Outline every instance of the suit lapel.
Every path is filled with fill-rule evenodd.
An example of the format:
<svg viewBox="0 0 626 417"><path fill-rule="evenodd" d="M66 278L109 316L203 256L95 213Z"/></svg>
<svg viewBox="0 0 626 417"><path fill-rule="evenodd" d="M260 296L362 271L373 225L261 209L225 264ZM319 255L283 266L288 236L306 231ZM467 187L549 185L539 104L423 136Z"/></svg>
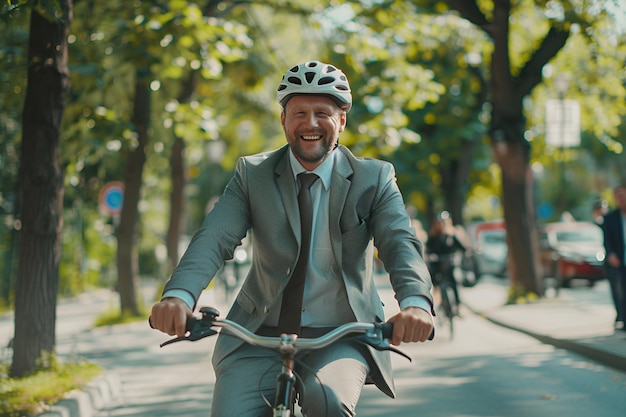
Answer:
<svg viewBox="0 0 626 417"><path fill-rule="evenodd" d="M335 151L338 152L335 161L335 165L332 176L330 191L329 211L330 235L333 253L338 265L342 265L342 234L340 226L340 220L351 183L348 178L353 172L352 168L347 158L344 154L344 147L342 146Z"/></svg>
<svg viewBox="0 0 626 417"><path fill-rule="evenodd" d="M299 222L299 215L297 198L295 188L295 183L289 161L289 153L288 148L286 145L287 150L283 155L276 166L275 171L277 178L277 182L283 202L287 216L288 222L297 241L301 242L301 234Z"/></svg>

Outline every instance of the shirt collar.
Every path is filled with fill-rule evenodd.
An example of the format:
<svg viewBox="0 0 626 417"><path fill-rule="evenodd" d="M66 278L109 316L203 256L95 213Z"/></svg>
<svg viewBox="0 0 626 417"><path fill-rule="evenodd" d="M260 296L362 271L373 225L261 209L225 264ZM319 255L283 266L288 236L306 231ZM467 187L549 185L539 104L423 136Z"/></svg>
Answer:
<svg viewBox="0 0 626 417"><path fill-rule="evenodd" d="M330 185L336 152L334 149L329 155L320 165L310 172L314 173L319 176L319 177L322 182L324 189L328 189ZM308 172L300 163L293 154L292 150L289 148L289 155L292 172L297 183L297 175L303 172Z"/></svg>

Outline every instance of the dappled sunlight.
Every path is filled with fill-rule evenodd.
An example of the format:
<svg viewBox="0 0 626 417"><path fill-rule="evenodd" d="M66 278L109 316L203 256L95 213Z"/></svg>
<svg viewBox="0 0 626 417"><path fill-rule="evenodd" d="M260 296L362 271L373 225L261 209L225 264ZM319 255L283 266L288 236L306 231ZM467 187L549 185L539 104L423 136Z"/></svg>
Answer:
<svg viewBox="0 0 626 417"><path fill-rule="evenodd" d="M617 387L608 380L599 382L588 378L588 374L582 374L583 370L576 367L577 361L568 356L567 352L554 349L550 352L541 350L528 353L516 352L498 353L494 351L477 356L452 356L434 361L430 355L425 355L412 366L396 370L396 384L397 400L388 399L375 390L365 389L358 409L360 417L381 415L390 416L427 415L431 417L491 416L508 417L534 417L544 415L567 415L573 408L581 410L577 415L595 415L588 405L593 396L610 391L614 394ZM449 410L463 409L464 413L456 414ZM569 365L575 370L568 373L563 372Z"/></svg>

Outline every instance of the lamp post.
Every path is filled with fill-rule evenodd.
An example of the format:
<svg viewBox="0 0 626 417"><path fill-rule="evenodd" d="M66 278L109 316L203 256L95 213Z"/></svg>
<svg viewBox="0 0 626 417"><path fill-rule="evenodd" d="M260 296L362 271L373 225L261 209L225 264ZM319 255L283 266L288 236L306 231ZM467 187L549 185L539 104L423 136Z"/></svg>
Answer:
<svg viewBox="0 0 626 417"><path fill-rule="evenodd" d="M559 189L559 215L562 220L567 205L566 196L566 176L565 153L565 149L567 145L566 140L566 127L567 119L566 115L567 111L565 96L570 84L570 76L560 73L554 78L554 85L559 97L559 131L559 138L560 142L559 146L560 150L560 181L561 183Z"/></svg>

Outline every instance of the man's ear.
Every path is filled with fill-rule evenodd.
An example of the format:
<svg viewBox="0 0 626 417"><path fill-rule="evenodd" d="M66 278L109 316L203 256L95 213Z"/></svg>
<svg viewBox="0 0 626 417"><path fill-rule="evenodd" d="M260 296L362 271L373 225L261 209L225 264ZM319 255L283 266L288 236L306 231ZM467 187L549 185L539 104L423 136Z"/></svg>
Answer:
<svg viewBox="0 0 626 417"><path fill-rule="evenodd" d="M340 126L339 130L340 132L344 131L347 121L347 112L344 110L343 110L340 115Z"/></svg>

